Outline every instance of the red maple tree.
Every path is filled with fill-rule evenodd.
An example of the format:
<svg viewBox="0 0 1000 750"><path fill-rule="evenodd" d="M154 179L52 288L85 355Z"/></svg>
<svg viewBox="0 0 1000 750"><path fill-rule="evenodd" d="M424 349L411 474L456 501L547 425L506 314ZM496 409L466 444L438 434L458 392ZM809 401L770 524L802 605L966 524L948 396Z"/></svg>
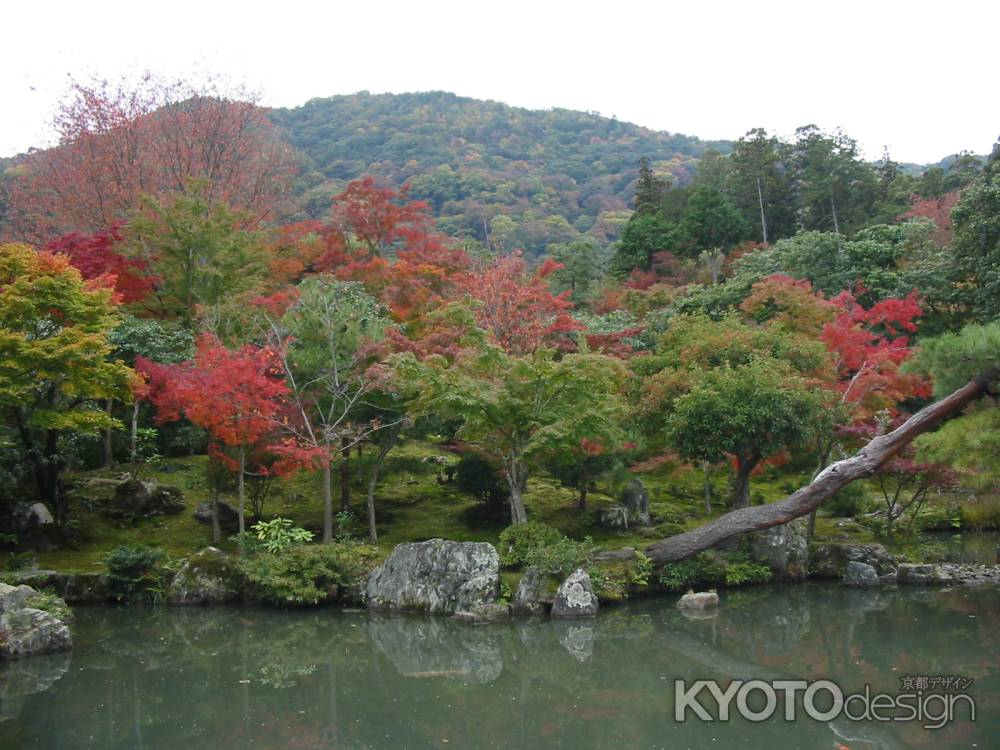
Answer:
<svg viewBox="0 0 1000 750"><path fill-rule="evenodd" d="M138 357L135 369L147 379L147 385L138 395L153 403L157 410L157 422L163 423L184 417L207 431L214 446L212 452L218 456L224 455L221 446L235 449L237 457L232 467L237 475L240 532L245 531L244 517L246 460L248 455L276 441L275 427L289 391L281 376L280 363L271 349L247 345L235 351L227 349L213 334L204 334L197 340L194 360L176 365L163 365Z"/></svg>
<svg viewBox="0 0 1000 750"><path fill-rule="evenodd" d="M69 231L99 232L114 226L136 208L141 194L159 196L169 192L184 192L193 177L208 181L211 201L219 201L246 212L253 224L278 212L289 190L296 165L293 151L280 137L264 110L247 91L228 91L213 82L201 86L161 80L147 73L138 81L73 83L68 98L59 106L53 123L60 139L55 147L31 152L20 160L18 172L9 189L15 236L38 243Z"/></svg>

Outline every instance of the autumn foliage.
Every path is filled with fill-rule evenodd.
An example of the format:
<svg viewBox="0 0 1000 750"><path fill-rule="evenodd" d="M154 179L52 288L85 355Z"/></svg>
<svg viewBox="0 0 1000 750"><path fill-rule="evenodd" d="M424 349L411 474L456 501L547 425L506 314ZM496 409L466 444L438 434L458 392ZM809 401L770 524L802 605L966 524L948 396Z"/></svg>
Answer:
<svg viewBox="0 0 1000 750"><path fill-rule="evenodd" d="M185 191L189 179L209 180L212 198L247 212L253 223L275 215L284 202L296 165L292 150L282 140L262 109L247 92L229 92L214 84L199 87L157 79L148 73L137 84L127 81L74 82L70 97L59 107L53 122L59 139L57 147L26 154L11 187L10 200L16 233L25 239L43 242L54 235L70 232L102 232L125 220L144 194L156 196Z"/></svg>

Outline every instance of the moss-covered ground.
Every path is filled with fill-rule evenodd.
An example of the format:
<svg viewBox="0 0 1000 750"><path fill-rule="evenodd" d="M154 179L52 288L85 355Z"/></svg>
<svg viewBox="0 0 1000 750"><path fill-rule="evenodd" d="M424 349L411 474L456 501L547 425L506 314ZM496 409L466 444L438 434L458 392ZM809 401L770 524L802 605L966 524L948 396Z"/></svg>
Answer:
<svg viewBox="0 0 1000 750"><path fill-rule="evenodd" d="M102 510L124 470L97 470L71 475L73 527L69 544L58 549L38 553L39 563L44 568L82 572L100 569L103 555L118 545L148 544L162 548L173 557L186 556L210 543L211 528L193 517L194 506L210 497L206 476L206 455L165 459L143 469L140 478L180 487L188 505L179 515L155 517L133 524L108 518ZM455 459L433 443L410 440L397 447L386 461L375 496L381 548L385 553L398 543L439 537L456 540L481 540L495 543L505 524L502 513L490 513L485 505L446 480L440 462ZM668 466L638 474L650 492L654 527L618 533L601 527L598 521L601 509L615 504L620 487L601 484L589 495L587 510L577 508L577 492L542 473L530 478L525 498L529 517L555 527L575 540L590 536L598 548L645 547L653 540L701 525L724 511L729 476L720 470L711 478L712 510L704 505L704 477L699 471ZM274 480L262 514L266 518L282 516L318 533L322 523L322 509L316 476L303 472L293 477ZM809 477L784 469L768 468L752 480L753 502L769 502L785 496ZM363 537L365 487L372 456L351 457L351 533ZM837 526L837 519L819 518L818 538L871 540L870 533L858 525ZM223 499L235 504L234 491L223 491ZM221 546L233 547L228 539Z"/></svg>

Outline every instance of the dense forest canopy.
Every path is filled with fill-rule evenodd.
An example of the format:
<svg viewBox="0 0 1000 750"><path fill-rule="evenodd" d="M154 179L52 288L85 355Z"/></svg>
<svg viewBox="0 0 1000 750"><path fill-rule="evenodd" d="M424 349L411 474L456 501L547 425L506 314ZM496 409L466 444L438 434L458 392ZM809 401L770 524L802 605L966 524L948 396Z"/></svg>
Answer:
<svg viewBox="0 0 1000 750"><path fill-rule="evenodd" d="M491 223L500 215L515 223L503 222L492 232L504 235L492 240L509 250L517 246L537 255L548 242L565 242L587 232L604 241L615 238L619 213L629 207L638 153L654 159L658 168L683 183L689 180L697 160L707 147L726 152L729 144L651 130L592 113L558 109L536 111L439 92L375 95L365 93L311 100L299 108L272 110L271 119L286 130L290 142L307 155L315 173L307 178L320 183L311 189L308 204L323 212L331 194L345 182L369 173L396 185L411 182L413 198L427 201L448 234L486 241Z"/></svg>
<svg viewBox="0 0 1000 750"><path fill-rule="evenodd" d="M125 462L134 476L147 458L187 452L209 454L217 495L223 476L233 477L242 531L245 513L260 517L253 481L309 474L318 482L324 542L334 540L337 473L341 508L349 509L354 449L369 448L366 508L369 539L378 539L377 496L381 467L401 440L432 440L475 464L476 494L517 524L532 518L529 480L545 474L576 490L584 514L590 490L634 472L702 472L710 513L712 476L731 479L724 506L743 510L763 501L753 493L754 477L770 466L820 476L833 461L903 421L938 393L985 372L961 406L994 391L1000 339L1000 144L987 159L964 153L922 170L863 158L851 136L805 124L787 141L758 128L727 144L655 132L589 113L523 110L441 93L335 97L271 112L238 95L145 80L137 90L104 82L76 85L56 116L61 143L4 162L0 190L0 455L3 540L16 540L13 509L24 492L53 507L63 538L73 537L68 470ZM997 410L976 404L886 469L903 486L997 494L997 461L969 454L997 441L961 442L953 424L966 421L987 437L997 431Z"/></svg>

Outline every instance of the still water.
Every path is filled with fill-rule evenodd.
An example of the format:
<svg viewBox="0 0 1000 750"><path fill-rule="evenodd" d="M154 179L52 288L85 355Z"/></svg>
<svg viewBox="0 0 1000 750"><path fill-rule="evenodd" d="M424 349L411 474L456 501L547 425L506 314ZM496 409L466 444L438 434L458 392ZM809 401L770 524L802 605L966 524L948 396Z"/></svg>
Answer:
<svg viewBox="0 0 1000 750"><path fill-rule="evenodd" d="M717 617L689 618L674 608L675 596L604 610L594 622L523 621L484 627L461 626L442 618L378 615L334 609L286 612L252 608L78 608L74 651L0 665L0 748L195 750L199 748L713 748L1000 748L1000 589L850 591L831 583L725 591ZM973 681L965 691L976 703L976 722L960 707L958 719L937 730L922 729L919 723L783 720L781 709L767 721L673 721L674 679L831 679L847 693L870 690L899 693L905 676L962 677Z"/></svg>

